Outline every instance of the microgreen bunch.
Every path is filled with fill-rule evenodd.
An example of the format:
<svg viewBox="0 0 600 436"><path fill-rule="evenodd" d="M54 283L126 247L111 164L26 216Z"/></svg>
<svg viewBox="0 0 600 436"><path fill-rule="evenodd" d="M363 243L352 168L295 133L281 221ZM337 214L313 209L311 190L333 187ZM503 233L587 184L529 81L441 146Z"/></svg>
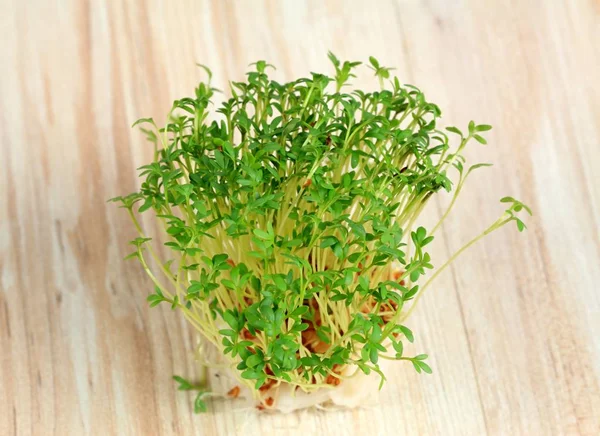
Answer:
<svg viewBox="0 0 600 436"><path fill-rule="evenodd" d="M131 243L136 249L130 256L139 260L156 287L148 299L152 307L164 303L179 311L236 368L239 380L257 392L285 382L306 391L333 386L346 377L341 369L350 367L365 373L375 372L385 379L379 365L381 358L410 361L417 371L431 372L423 354L412 357L404 355L404 341L413 342L413 333L404 323L433 279L465 249L489 233L514 220L521 231L525 226L516 213L529 208L511 197L501 199L510 206L503 215L421 283L433 266L427 249L472 171L488 164L467 165L463 152L470 142L487 143L482 135L492 127L471 122L464 133L456 127L436 128L441 111L416 87L403 84L372 57L369 63L382 89L372 92L346 89L360 62L340 62L332 53L328 54L336 72L332 78L318 73L283 84L268 78L269 65L263 61L255 63L245 82L231 82L231 97L214 110L211 103L215 90L209 82L199 84L193 97L175 101L165 127L159 128L151 118L138 120L155 148L154 161L140 168L143 181L140 191L116 199L127 211L140 235ZM430 198L440 190L454 191L450 206L431 232L416 223ZM155 241L150 239L140 226L139 213L151 212L164 229L169 256L162 259Z"/></svg>

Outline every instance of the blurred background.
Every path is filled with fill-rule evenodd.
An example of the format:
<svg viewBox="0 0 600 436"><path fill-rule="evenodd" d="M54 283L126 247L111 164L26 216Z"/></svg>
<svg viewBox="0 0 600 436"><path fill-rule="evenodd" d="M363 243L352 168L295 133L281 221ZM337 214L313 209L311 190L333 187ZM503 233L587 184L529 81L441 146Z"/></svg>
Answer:
<svg viewBox="0 0 600 436"><path fill-rule="evenodd" d="M53 434L313 434L501 435L600 434L600 62L600 4L594 0L501 1L489 0L275 1L34 1L0 0L0 60L0 410L0 435ZM272 75L281 82L314 72L332 73L326 51L331 50L342 60L367 61L370 55L392 68L402 82L416 85L443 110L443 124L465 127L470 119L495 126L488 136L489 146L471 146L470 161L494 162L493 168L474 175L438 238L434 259L439 264L503 212L498 199L511 194L533 207L535 215L524 235L505 227L462 256L437 282L408 324L416 334L416 350L430 354L433 375L417 375L409 365L397 364L378 402L353 411L301 413L287 416L258 414L216 400L207 415L193 415L192 396L176 390L171 374L192 376L198 370L193 357L195 334L166 307L149 310L145 297L151 286L138 264L122 261L134 232L125 213L105 200L137 188L136 168L151 159L152 148L131 124L141 116L164 120L173 100L191 94L197 82L205 77L197 62L212 68L214 85L227 93L229 80L242 80L249 64L263 58L278 68ZM374 84L371 71L363 67L354 85ZM427 211L434 220L447 199L443 195Z"/></svg>

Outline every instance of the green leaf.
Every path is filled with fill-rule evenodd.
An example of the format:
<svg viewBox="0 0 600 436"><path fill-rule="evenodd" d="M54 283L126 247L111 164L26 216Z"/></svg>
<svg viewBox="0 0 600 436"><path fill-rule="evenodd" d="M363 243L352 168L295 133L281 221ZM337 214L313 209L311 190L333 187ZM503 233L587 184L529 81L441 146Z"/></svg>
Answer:
<svg viewBox="0 0 600 436"><path fill-rule="evenodd" d="M155 289L155 293L150 295L147 297L147 301L150 303L150 307L154 307L161 303L162 302L168 302L169 300L165 298L161 290L161 289L156 286ZM172 307L177 305L178 300L174 299L172 303L173 305Z"/></svg>
<svg viewBox="0 0 600 436"><path fill-rule="evenodd" d="M335 67L338 67L340 64L340 62L334 54L330 51L328 53L328 57Z"/></svg>
<svg viewBox="0 0 600 436"><path fill-rule="evenodd" d="M140 118L133 123L131 127L133 128L134 127L141 124L148 123L154 125L156 124L152 118Z"/></svg>
<svg viewBox="0 0 600 436"><path fill-rule="evenodd" d="M263 230L259 229L254 229L253 232L257 237L263 240L270 240L272 239L271 235L267 232Z"/></svg>
<svg viewBox="0 0 600 436"><path fill-rule="evenodd" d="M473 165L469 168L469 172L473 171L476 169L484 167L490 167L494 165L487 163L480 163L478 164Z"/></svg>
<svg viewBox="0 0 600 436"><path fill-rule="evenodd" d="M378 69L380 68L379 63L373 56L370 56L369 59L369 61L373 67L373 68Z"/></svg>
<svg viewBox="0 0 600 436"><path fill-rule="evenodd" d="M369 354L370 361L374 364L377 364L379 354L377 349L375 348L371 348Z"/></svg>
<svg viewBox="0 0 600 436"><path fill-rule="evenodd" d="M259 375L257 380L255 384L255 390L259 390L261 386L263 386L267 379L267 377L263 375Z"/></svg>
<svg viewBox="0 0 600 436"><path fill-rule="evenodd" d="M321 244L320 243L320 248L327 248L339 243L338 239L336 237L332 236L328 236L324 238L323 237Z"/></svg>
<svg viewBox="0 0 600 436"><path fill-rule="evenodd" d="M219 330L219 332L221 335L231 337L233 338L237 336L237 334L234 330L228 329L223 329ZM228 340L227 339L227 343L223 342L224 344L231 345L232 343Z"/></svg>
<svg viewBox="0 0 600 436"><path fill-rule="evenodd" d="M470 121L468 127L469 134L472 135L474 133L475 129L475 125L474 121Z"/></svg>
<svg viewBox="0 0 600 436"><path fill-rule="evenodd" d="M135 258L140 259L140 255L139 251L135 251L124 257L123 260L129 260Z"/></svg>
<svg viewBox="0 0 600 436"><path fill-rule="evenodd" d="M480 143L485 145L487 142L482 136L475 134L474 133L473 138L476 140Z"/></svg>
<svg viewBox="0 0 600 436"><path fill-rule="evenodd" d="M199 413L203 413L207 411L207 407L205 401L204 403L203 397L205 394L205 392L199 392L196 397L194 401L194 413L199 414Z"/></svg>
<svg viewBox="0 0 600 436"><path fill-rule="evenodd" d="M210 81L212 77L212 71L206 66L202 64L197 63L196 65L201 68L207 73L209 82L211 82Z"/></svg>
<svg viewBox="0 0 600 436"><path fill-rule="evenodd" d="M228 310L228 311L223 312L223 318L226 323L236 332L239 332L240 330L239 326L238 321L233 312Z"/></svg>
<svg viewBox="0 0 600 436"><path fill-rule="evenodd" d="M410 329L405 326L401 325L399 325L398 328L407 339L410 343L414 342L414 337L413 333Z"/></svg>
<svg viewBox="0 0 600 436"><path fill-rule="evenodd" d="M398 358L402 357L403 353L403 343L400 341L396 342L394 342L392 343L395 350L397 352L396 357Z"/></svg>
<svg viewBox="0 0 600 436"><path fill-rule="evenodd" d="M446 127L446 130L459 135L462 137L463 135L461 131L458 128L454 127L450 126L452 127Z"/></svg>
<svg viewBox="0 0 600 436"><path fill-rule="evenodd" d="M178 384L178 390L192 390L197 388L197 386L180 376L175 375L172 377Z"/></svg>
<svg viewBox="0 0 600 436"><path fill-rule="evenodd" d="M382 331L379 325L378 324L374 324L376 325L373 325L373 329L371 335L370 340L374 342L378 342L381 340L382 336Z"/></svg>
<svg viewBox="0 0 600 436"><path fill-rule="evenodd" d="M420 361L419 360L418 364L421 369L425 372L429 374L433 373L432 372L432 370L430 366L424 362Z"/></svg>
<svg viewBox="0 0 600 436"><path fill-rule="evenodd" d="M259 355L253 354L246 359L246 365L251 368L257 366L262 363L262 360Z"/></svg>
<svg viewBox="0 0 600 436"><path fill-rule="evenodd" d="M301 306L297 308L292 312L291 311L290 317L294 318L299 317L307 313L309 309L308 306Z"/></svg>

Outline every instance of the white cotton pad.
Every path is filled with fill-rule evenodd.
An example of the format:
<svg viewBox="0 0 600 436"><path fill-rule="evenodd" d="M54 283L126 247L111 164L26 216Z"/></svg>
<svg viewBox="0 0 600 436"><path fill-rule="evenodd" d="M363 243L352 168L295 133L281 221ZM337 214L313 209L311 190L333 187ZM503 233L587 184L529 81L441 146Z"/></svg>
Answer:
<svg viewBox="0 0 600 436"><path fill-rule="evenodd" d="M248 386L241 385L234 369L225 368L218 371L218 381L213 379L211 387L216 393L226 396L228 391L237 386L241 387L237 398L243 399L246 405L260 407L268 397L273 399L273 405L265 409L282 413L290 413L304 409L321 406L334 406L340 408L355 408L367 403L369 399L376 398L378 394L381 379L378 373L372 372L368 375L364 373L355 366L348 366L343 370L342 375L351 378L343 379L338 386L324 387L312 392L307 392L285 383L281 384L261 393L260 399L256 397ZM380 369L385 373L389 365L390 361L382 359L379 363ZM387 347L391 344L389 340L381 344Z"/></svg>

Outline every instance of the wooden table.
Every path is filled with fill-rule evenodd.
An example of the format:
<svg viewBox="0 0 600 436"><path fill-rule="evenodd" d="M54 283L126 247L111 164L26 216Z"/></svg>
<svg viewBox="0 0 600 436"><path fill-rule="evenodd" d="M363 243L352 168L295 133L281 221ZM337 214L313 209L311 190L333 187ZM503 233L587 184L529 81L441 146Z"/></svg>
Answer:
<svg viewBox="0 0 600 436"><path fill-rule="evenodd" d="M600 435L600 3L592 0L486 1L408 0L371 2L70 1L3 1L0 17L0 163L0 435L316 434ZM495 163L495 168L474 176L437 242L437 264L502 212L498 199L507 193L522 199L536 211L524 235L506 227L469 251L437 283L408 325L417 333L417 348L430 353L434 375L417 375L411 367L397 363L378 405L352 411L274 416L240 410L230 402L213 402L210 414L193 415L190 395L176 391L171 374L193 375L196 371L192 353L196 335L167 309L149 309L144 297L151 285L137 264L123 262L133 230L125 214L105 200L136 188L136 168L149 160L152 151L131 123L142 115L163 119L173 99L188 95L202 75L195 62L211 65L217 86L225 89L228 79L241 79L249 63L263 58L278 66L276 77L283 81L311 71L331 72L326 55L329 48L342 59L365 60L372 54L392 67L403 82L416 84L443 109L446 124L464 126L471 118L494 125L489 147L472 147L470 158Z"/></svg>

